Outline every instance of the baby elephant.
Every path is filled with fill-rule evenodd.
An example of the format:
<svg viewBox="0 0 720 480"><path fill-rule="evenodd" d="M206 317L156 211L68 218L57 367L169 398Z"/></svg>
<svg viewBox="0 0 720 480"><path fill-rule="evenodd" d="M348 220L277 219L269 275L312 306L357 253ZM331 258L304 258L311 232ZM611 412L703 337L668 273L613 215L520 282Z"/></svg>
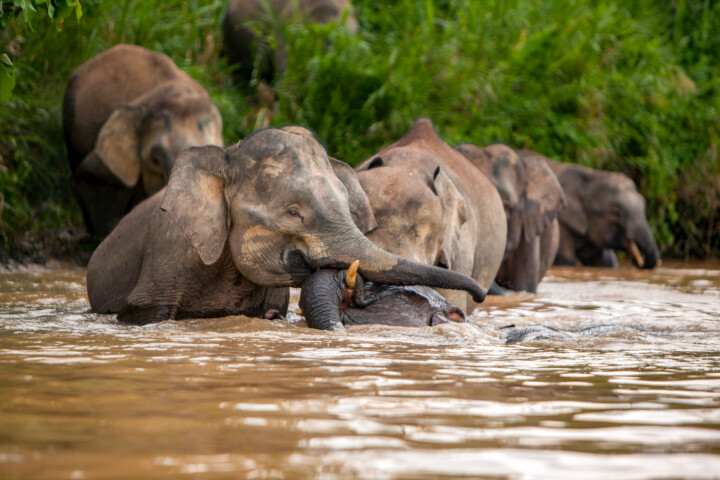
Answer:
<svg viewBox="0 0 720 480"><path fill-rule="evenodd" d="M417 286L410 287L381 285L366 281L356 273L359 262L355 261L348 270L322 269L305 279L299 303L309 327L325 330L331 330L347 325L377 324L412 327L431 326L452 322L466 323L465 313L459 308L452 305L441 295L429 287Z"/></svg>
<svg viewBox="0 0 720 480"><path fill-rule="evenodd" d="M191 146L222 145L222 120L219 112L202 86L181 70L166 55L131 45L117 45L86 62L75 70L66 88L63 103L63 130L75 186L88 230L93 234L104 238L132 207L166 185L178 152Z"/></svg>

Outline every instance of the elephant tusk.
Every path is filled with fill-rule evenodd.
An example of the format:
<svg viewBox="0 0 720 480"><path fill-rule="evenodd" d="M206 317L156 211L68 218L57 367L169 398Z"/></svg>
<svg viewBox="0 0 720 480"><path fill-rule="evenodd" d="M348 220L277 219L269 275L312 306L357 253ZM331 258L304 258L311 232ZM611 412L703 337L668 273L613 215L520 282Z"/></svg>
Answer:
<svg viewBox="0 0 720 480"><path fill-rule="evenodd" d="M352 290L356 284L356 278L357 272L359 265L359 260L355 260L351 265L348 270L345 279L345 283L348 289Z"/></svg>
<svg viewBox="0 0 720 480"><path fill-rule="evenodd" d="M642 268L644 265L644 260L640 251L635 242L631 241L629 241L629 248L630 252L632 255L638 266L638 267Z"/></svg>
<svg viewBox="0 0 720 480"><path fill-rule="evenodd" d="M299 307L295 309L295 312L297 315L304 316L303 310Z"/></svg>

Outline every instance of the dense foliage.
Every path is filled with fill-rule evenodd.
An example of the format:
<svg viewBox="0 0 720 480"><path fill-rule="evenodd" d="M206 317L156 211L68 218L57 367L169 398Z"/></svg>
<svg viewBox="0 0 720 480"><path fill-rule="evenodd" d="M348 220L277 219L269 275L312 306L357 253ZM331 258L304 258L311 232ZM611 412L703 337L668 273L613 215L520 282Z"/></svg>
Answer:
<svg viewBox="0 0 720 480"><path fill-rule="evenodd" d="M261 126L297 123L312 126L332 154L354 165L403 134L420 115L432 118L441 136L449 143L472 142L480 145L501 141L518 148L529 148L558 159L629 173L648 200L650 219L665 255L720 255L720 170L717 151L720 130L720 0L676 0L672 2L605 0L486 0L401 0L381 2L354 0L355 12L361 27L356 36L334 26L288 24L265 32L270 43L288 46L288 69L273 82L274 95L257 95L257 85L237 85L222 56L220 27L226 1L167 1L163 2L82 0L83 18L79 23L65 22L62 33L38 16L32 29L19 19L9 19L0 35L0 46L16 66L15 95L0 107L0 191L5 197L0 219L1 245L7 248L44 231L55 231L83 222L72 199L61 131L60 106L65 84L75 66L118 42L133 43L168 54L208 89L224 117L226 143L234 142Z"/></svg>

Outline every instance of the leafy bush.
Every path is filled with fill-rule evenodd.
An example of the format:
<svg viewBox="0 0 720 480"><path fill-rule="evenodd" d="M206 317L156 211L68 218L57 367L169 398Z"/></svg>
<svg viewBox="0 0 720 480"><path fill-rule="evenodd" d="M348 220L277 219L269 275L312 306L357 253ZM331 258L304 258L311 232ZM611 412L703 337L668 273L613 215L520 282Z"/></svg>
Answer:
<svg viewBox="0 0 720 480"><path fill-rule="evenodd" d="M226 142L233 143L261 126L300 122L314 129L332 154L354 165L404 134L418 116L432 117L441 136L450 144L504 142L518 148L529 148L561 160L625 172L632 177L648 200L650 219L665 255L720 255L720 168L717 155L720 111L720 3L716 0L680 0L667 4L644 0L625 2L618 0L486 0L398 0L379 3L368 0L353 1L361 31L354 36L335 26L287 24L267 31L268 40L287 49L288 69L273 81L275 101L258 101L254 85L237 85L221 54L220 26L226 1L163 2L84 0L82 23L66 22L60 35L47 19L37 18L34 31L16 19L10 20L0 36L16 69L16 95L0 108L0 190L6 195L2 219L2 242L9 247L23 231L40 229L38 222L53 225L81 222L71 196L60 125L60 104L65 83L76 66L118 42L134 43L166 53L206 87L223 115ZM59 207L42 216L36 210L49 201Z"/></svg>

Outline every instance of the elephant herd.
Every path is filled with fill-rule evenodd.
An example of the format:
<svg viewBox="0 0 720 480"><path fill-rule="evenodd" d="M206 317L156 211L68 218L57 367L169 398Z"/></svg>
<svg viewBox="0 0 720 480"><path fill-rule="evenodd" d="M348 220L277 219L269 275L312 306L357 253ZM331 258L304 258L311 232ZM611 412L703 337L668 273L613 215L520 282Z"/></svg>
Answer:
<svg viewBox="0 0 720 480"><path fill-rule="evenodd" d="M88 295L93 312L117 314L118 320L139 325L170 319L199 318L241 314L272 319L287 314L290 287L301 287L300 306L310 327L332 329L345 325L375 323L408 326L426 326L462 321L487 294L512 290L533 292L552 263L617 267L616 250L625 251L638 267L654 268L660 257L645 215L645 202L628 176L553 161L537 153L497 144L483 147L464 143L453 149L439 137L430 119L419 119L407 134L355 167L330 157L315 134L301 126L263 129L228 147L222 143L222 118L204 88L162 54L131 45L117 45L78 67L68 83L63 103L63 127L75 189L89 231L103 240L92 255L87 270ZM343 13L345 2L300 1L318 22ZM232 15L253 2L234 1L228 11L225 38L249 38L250 33L230 25ZM277 0L269 3L280 11L283 2ZM236 62L244 61L236 48Z"/></svg>

